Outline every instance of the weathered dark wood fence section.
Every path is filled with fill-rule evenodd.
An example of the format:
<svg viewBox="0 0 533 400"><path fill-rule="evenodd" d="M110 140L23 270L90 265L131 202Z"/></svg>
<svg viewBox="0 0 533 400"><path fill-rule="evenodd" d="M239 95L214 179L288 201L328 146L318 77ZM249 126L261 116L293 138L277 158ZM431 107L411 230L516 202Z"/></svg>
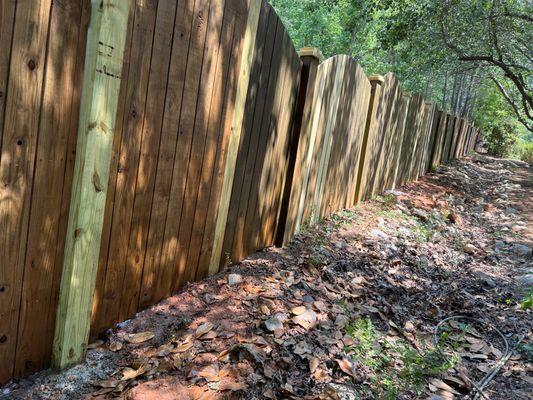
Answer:
<svg viewBox="0 0 533 400"><path fill-rule="evenodd" d="M449 114L415 94L405 93L394 74L367 77L361 67L349 56L336 56L324 61L317 50L305 49L298 55L278 15L262 0L130 0L129 16L120 27L115 0L76 0L65 2L46 0L0 0L0 383L48 367L53 360L58 367L80 360L91 332L93 336L172 294L186 283L207 277L229 262L237 262L258 249L286 243L306 225L413 180L447 162L463 157L474 150L480 131L464 118ZM93 111L101 109L106 118L93 120L84 108L91 102L90 73L120 86L117 105L107 109L107 102L92 104ZM82 201L91 190L102 203L102 211L89 211L90 231L76 224L74 216L92 208ZM89 171L84 157L108 154L102 149L85 146L109 141L110 158L99 160L110 172ZM123 55L101 38L111 32L124 47ZM121 61L122 71L107 69L104 55ZM93 256L83 256L75 246L80 239ZM98 129L93 143L79 137Z"/></svg>

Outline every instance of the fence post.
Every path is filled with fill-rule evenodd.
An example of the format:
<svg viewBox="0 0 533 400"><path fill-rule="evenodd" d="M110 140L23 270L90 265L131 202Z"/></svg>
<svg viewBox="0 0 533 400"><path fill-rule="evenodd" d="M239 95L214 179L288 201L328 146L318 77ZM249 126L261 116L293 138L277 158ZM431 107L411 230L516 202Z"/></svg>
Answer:
<svg viewBox="0 0 533 400"><path fill-rule="evenodd" d="M90 330L90 316L93 300L108 182L109 170L122 71L124 53L131 0L91 0L91 16L88 31L84 74L73 185L66 242L53 348L53 365L62 368L82 360L85 354Z"/></svg>
<svg viewBox="0 0 533 400"><path fill-rule="evenodd" d="M234 111L230 137L228 145L226 162L222 186L221 197L219 205L215 230L213 247L209 267L208 274L212 275L218 272L222 254L222 250L228 215L238 153L239 145L243 128L244 115L246 108L246 102L250 80L250 77L260 13L262 6L262 0L250 0L247 22L244 39L243 51L238 83L234 105Z"/></svg>
<svg viewBox="0 0 533 400"><path fill-rule="evenodd" d="M365 198L364 197L367 191L367 178L369 167L370 154L368 154L368 144L372 136L376 134L376 121L377 103L380 96L382 84L384 83L384 77L380 75L371 75L369 78L371 85L371 93L367 115L364 134L361 149L360 161L358 170L355 200L355 205Z"/></svg>
<svg viewBox="0 0 533 400"><path fill-rule="evenodd" d="M300 52L300 57L302 62L299 91L296 103L293 126L289 163L285 188L277 231L276 246L284 246L300 228L297 222L299 210L299 201L301 194L305 192L305 184L304 180L305 166L310 143L310 132L308 128L310 124L312 105L317 75L318 67L323 60L323 56L319 49L313 48L303 48Z"/></svg>

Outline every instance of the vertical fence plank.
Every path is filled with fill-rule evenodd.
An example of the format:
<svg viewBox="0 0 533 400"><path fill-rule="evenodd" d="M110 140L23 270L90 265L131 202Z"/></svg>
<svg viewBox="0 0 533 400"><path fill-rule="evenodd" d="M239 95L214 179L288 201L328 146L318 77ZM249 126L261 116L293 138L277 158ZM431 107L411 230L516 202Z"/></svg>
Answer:
<svg viewBox="0 0 533 400"><path fill-rule="evenodd" d="M149 305L150 294L143 285L144 280L153 279L153 270L149 270L144 266L151 212L151 206L154 195L158 159L160 152L160 143L169 74L169 67L174 35L174 25L176 21L176 15L177 3L172 1L159 1L155 25L154 38L147 91L147 101L143 124L142 141L140 145L140 152L139 165L136 180L135 195L129 240L129 246L126 266L136 271L142 271L142 275L133 284L139 298L139 307L143 308Z"/></svg>
<svg viewBox="0 0 533 400"><path fill-rule="evenodd" d="M218 213L215 231L213 249L209 267L209 274L211 275L217 272L222 258L222 250L231 195L239 145L243 128L244 115L248 90L249 86L252 61L254 54L254 48L262 2L261 0L250 0L243 50L241 69L239 75L239 81L235 101L235 107L232 128L232 132L228 146L228 151L226 164L222 186L222 197L218 209Z"/></svg>
<svg viewBox="0 0 533 400"><path fill-rule="evenodd" d="M383 76L375 75L369 78L372 86L366 121L365 130L362 146L357 182L356 195L356 204L366 198L368 189L368 181L371 161L373 158L376 151L377 132L376 131L376 119L379 101L384 80Z"/></svg>
<svg viewBox="0 0 533 400"><path fill-rule="evenodd" d="M169 203L178 137L180 115L183 102L183 98L192 32L191 30L195 15L194 8L195 0L186 0L177 2L171 53L170 57L165 101L160 134L160 142L155 175L154 191L150 207L149 224L144 259L143 274L141 287L142 299L142 304L152 304L166 297L170 293L174 269L170 263L165 263L163 252Z"/></svg>
<svg viewBox="0 0 533 400"><path fill-rule="evenodd" d="M312 101L314 95L316 82L318 65L324 59L319 50L312 48L305 48L300 51L300 56L302 60L302 69L300 77L300 84L295 115L293 138L291 145L291 159L289 167L289 174L284 197L284 203L282 207L282 213L278 231L277 245L281 246L287 243L293 235L298 232L297 222L299 210L299 199L305 189L304 185L305 163L309 149L310 141L308 125L310 124Z"/></svg>
<svg viewBox="0 0 533 400"><path fill-rule="evenodd" d="M130 287L136 287L132 282L135 278L140 279L140 274L135 266L127 265L127 256L135 190L146 102L146 94L151 57L155 18L157 3L153 0L140 2L136 1L132 16L134 22L129 53L129 75L136 79L129 79L124 92L125 99L124 112L117 117L122 120L119 144L117 172L114 183L114 195L112 221L102 302L105 309L105 316L118 322L129 317L136 311L138 298L137 293L128 291Z"/></svg>
<svg viewBox="0 0 533 400"><path fill-rule="evenodd" d="M211 187L208 195L206 192L207 212L202 211L201 206L197 208L197 219L204 220L205 227L199 250L197 279L201 279L208 275L213 248L219 203L222 196L222 186L224 174L224 166L227 160L228 146L232 131L232 124L235 111L235 100L238 87L238 77L241 68L248 10L248 4L239 0L231 0L228 4L228 10L231 14L231 25L233 29L233 37L231 42L224 41L222 45L223 56L222 67L225 76L221 78L226 84L221 95L224 101L220 117L219 126L213 126L212 131L219 130L216 148L216 154L212 168L211 177L206 176L206 179L211 179ZM200 202L203 194L199 192Z"/></svg>
<svg viewBox="0 0 533 400"><path fill-rule="evenodd" d="M5 381L11 378L13 373L25 258L36 152L42 97L43 79L45 67L47 40L51 7L51 0L41 0L29 2L19 1L16 8L10 64L10 70L17 73L11 74L7 83L5 111L3 129L1 133L0 178L0 256L2 263L0 269L0 322L0 381ZM9 27L2 26L3 35L9 34ZM11 10L6 6L6 18L9 18Z"/></svg>
<svg viewBox="0 0 533 400"><path fill-rule="evenodd" d="M17 0L5 0L0 2L0 155L2 148L2 136L4 116L6 103L8 82L9 78L13 33L15 18L15 11Z"/></svg>
<svg viewBox="0 0 533 400"><path fill-rule="evenodd" d="M62 367L81 360L84 356L89 335L90 315L96 277L109 171L110 162L123 63L123 58L130 5L129 1L106 0L102 1L94 0L91 4L91 22L89 28L77 149L73 187L69 218L54 342L53 359L55 366Z"/></svg>
<svg viewBox="0 0 533 400"><path fill-rule="evenodd" d="M398 101L399 103L398 107L399 111L399 120L395 132L397 147L392 162L393 173L391 173L392 179L390 186L391 190L402 184L401 181L403 161L402 157L405 153L405 147L406 143L405 138L409 104L410 99L402 93L401 94Z"/></svg>
<svg viewBox="0 0 533 400"><path fill-rule="evenodd" d="M244 124L236 160L231 197L231 205L228 211L223 248L225 261L230 258L234 261L240 260L237 251L243 252L244 245L242 240L248 202L250 197L255 163L257 156L263 116L266 112L267 96L260 96L267 91L270 84L270 76L273 72L274 48L277 26L277 21L274 15L273 9L264 4L261 10L258 23L255 48L247 97Z"/></svg>
<svg viewBox="0 0 533 400"><path fill-rule="evenodd" d="M69 192L70 180L65 180L66 172L66 161L68 157L71 130L77 131L76 127L71 125L71 115L77 115L79 108L76 92L76 83L79 78L79 71L83 65L83 54L79 55L79 39L84 40L82 21L82 14L85 9L83 0L76 0L68 4L54 3L50 20L50 27L40 122L40 132L35 164L35 171L26 256L20 315L15 376L19 378L48 366L50 361L54 329L57 292L61 269L61 262L57 258L57 251L63 251L60 245L60 219L62 215L60 206L64 192Z"/></svg>

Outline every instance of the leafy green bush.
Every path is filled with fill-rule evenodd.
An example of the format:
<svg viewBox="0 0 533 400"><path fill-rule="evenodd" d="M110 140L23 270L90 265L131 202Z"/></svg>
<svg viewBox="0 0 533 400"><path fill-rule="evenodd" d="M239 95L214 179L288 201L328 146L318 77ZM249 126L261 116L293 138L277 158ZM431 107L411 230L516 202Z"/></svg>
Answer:
<svg viewBox="0 0 533 400"><path fill-rule="evenodd" d="M486 142L488 150L490 154L499 157L506 157L510 155L517 141L517 135L512 125L505 123L504 124L493 127L491 133L486 136Z"/></svg>
<svg viewBox="0 0 533 400"><path fill-rule="evenodd" d="M519 156L519 158L523 161L533 164L533 142L528 142L520 145Z"/></svg>

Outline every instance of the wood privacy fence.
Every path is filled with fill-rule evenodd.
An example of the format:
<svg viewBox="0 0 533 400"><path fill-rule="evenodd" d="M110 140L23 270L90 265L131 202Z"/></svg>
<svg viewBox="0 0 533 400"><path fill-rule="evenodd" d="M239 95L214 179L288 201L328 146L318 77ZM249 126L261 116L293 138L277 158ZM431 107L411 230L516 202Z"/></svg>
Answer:
<svg viewBox="0 0 533 400"><path fill-rule="evenodd" d="M53 364L62 367L82 359L89 338L172 294L185 284L214 273L230 261L236 262L259 249L285 243L305 226L355 204L413 180L443 163L462 157L474 149L479 131L467 120L447 113L416 94L405 93L394 75L367 77L361 67L349 56L336 56L322 62L319 51L304 48L299 56L277 14L262 0L73 0L68 2L47 0L1 0L0 5L0 382L21 377Z"/></svg>

